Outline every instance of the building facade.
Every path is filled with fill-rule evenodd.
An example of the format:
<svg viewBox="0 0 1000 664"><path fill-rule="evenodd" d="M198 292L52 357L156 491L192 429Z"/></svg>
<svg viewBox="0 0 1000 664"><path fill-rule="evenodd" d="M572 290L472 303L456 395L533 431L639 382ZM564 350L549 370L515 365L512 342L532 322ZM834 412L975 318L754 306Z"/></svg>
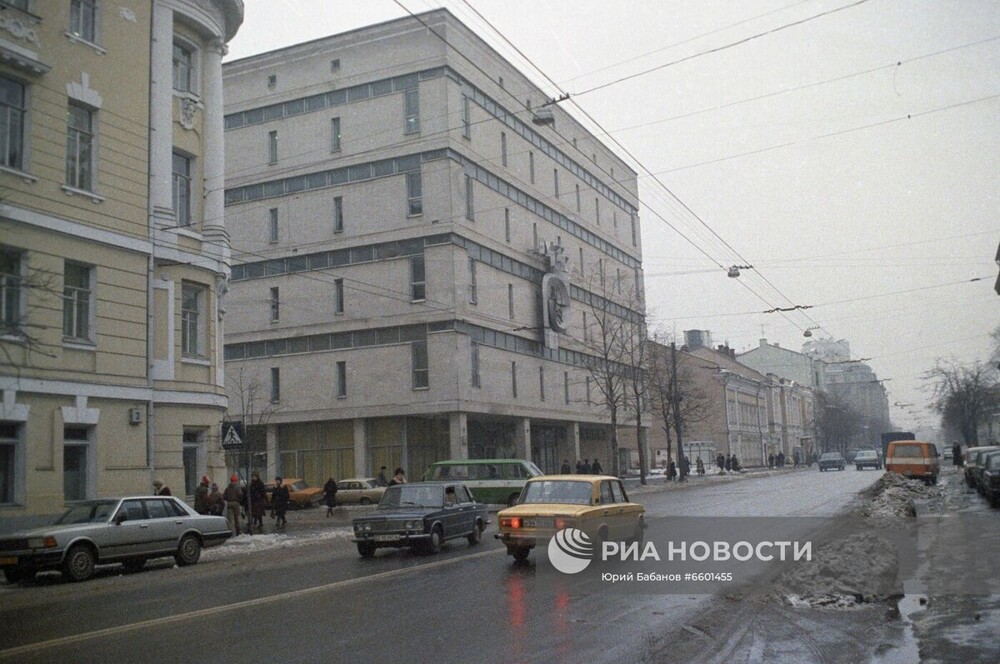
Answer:
<svg viewBox="0 0 1000 664"><path fill-rule="evenodd" d="M8 0L0 3L0 86L2 90L0 186L0 272L3 315L0 347L0 521L30 520L61 511L67 503L99 496L150 491L154 477L162 477L175 494L191 494L199 474L224 465L217 434L226 408L219 301L229 275L229 246L223 220L223 146L221 57L244 17L241 0L70 1Z"/></svg>
<svg viewBox="0 0 1000 664"><path fill-rule="evenodd" d="M255 461L270 477L279 472L317 482L402 466L410 477L421 475L431 461L448 458L516 457L533 459L546 470L558 470L563 459L602 456L608 448L609 420L589 368L595 311L611 311L622 320L640 318L642 289L636 173L562 109L548 104L537 87L446 10L438 10L325 38L225 64L227 177L225 214L235 250L225 354L231 420L243 420Z"/></svg>

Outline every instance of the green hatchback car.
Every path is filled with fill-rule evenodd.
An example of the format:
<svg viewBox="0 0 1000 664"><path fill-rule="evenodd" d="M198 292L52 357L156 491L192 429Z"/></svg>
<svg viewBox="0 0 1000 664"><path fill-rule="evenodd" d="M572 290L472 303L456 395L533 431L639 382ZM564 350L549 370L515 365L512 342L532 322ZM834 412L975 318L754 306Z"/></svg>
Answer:
<svg viewBox="0 0 1000 664"><path fill-rule="evenodd" d="M424 481L461 481L471 492L475 500L481 503L515 505L526 482L533 477L543 475L542 471L531 461L515 459L467 459L465 460L449 460L436 462L431 465L424 477Z"/></svg>

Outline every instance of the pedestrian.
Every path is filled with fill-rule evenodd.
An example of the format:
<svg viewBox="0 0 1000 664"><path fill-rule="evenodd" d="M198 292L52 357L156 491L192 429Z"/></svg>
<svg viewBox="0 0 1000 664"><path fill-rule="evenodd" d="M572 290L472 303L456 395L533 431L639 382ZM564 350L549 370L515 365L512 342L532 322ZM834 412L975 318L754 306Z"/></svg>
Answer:
<svg viewBox="0 0 1000 664"><path fill-rule="evenodd" d="M217 483L212 482L210 493L207 494L205 500L206 510L206 514L218 516L224 516L226 509L226 503Z"/></svg>
<svg viewBox="0 0 1000 664"><path fill-rule="evenodd" d="M675 481L677 474L677 470L676 465L671 457L668 463L667 476L669 481Z"/></svg>
<svg viewBox="0 0 1000 664"><path fill-rule="evenodd" d="M793 465L797 468L800 462L800 456L798 451L797 450L793 452Z"/></svg>
<svg viewBox="0 0 1000 664"><path fill-rule="evenodd" d="M162 479L157 478L153 483L154 491L154 495L161 496L171 496L172 493L169 487L165 485Z"/></svg>
<svg viewBox="0 0 1000 664"><path fill-rule="evenodd" d="M679 481L685 482L690 473L690 463L689 459L686 455L682 455L680 462L680 474Z"/></svg>
<svg viewBox="0 0 1000 664"><path fill-rule="evenodd" d="M241 535L241 514L243 498L243 492L238 483L240 478L234 473L230 478L230 483L223 492L223 498L226 504L226 512L227 522L231 530L235 536Z"/></svg>
<svg viewBox="0 0 1000 664"><path fill-rule="evenodd" d="M735 454L733 455L732 456L732 468L733 472L741 472L741 469L737 458Z"/></svg>
<svg viewBox="0 0 1000 664"><path fill-rule="evenodd" d="M388 483L386 475L387 467L383 465L381 467L377 477L377 486L382 487L388 486Z"/></svg>
<svg viewBox="0 0 1000 664"><path fill-rule="evenodd" d="M772 452L768 457L768 467L769 469L773 469L775 467L775 463L776 459L774 454Z"/></svg>
<svg viewBox="0 0 1000 664"><path fill-rule="evenodd" d="M324 486L324 498L327 508L327 512L326 516L329 517L333 515L333 510L336 506L337 481L331 476L330 476Z"/></svg>
<svg viewBox="0 0 1000 664"><path fill-rule="evenodd" d="M194 508L197 513L202 514L209 514L207 501L206 500L209 494L209 489L210 481L207 476L203 476L198 486L196 487L194 497Z"/></svg>
<svg viewBox="0 0 1000 664"><path fill-rule="evenodd" d="M583 464L582 460L578 459L576 463L575 470L576 474L582 474L583 470Z"/></svg>
<svg viewBox="0 0 1000 664"><path fill-rule="evenodd" d="M401 467L397 467L394 472L392 479L389 479L388 486L400 485L406 483L405 475L404 471Z"/></svg>
<svg viewBox="0 0 1000 664"><path fill-rule="evenodd" d="M721 453L719 453L716 459L716 462L720 472L725 471L725 456Z"/></svg>
<svg viewBox="0 0 1000 664"><path fill-rule="evenodd" d="M783 451L779 451L779 452L776 458L776 461L778 468L783 468L785 464L785 457Z"/></svg>
<svg viewBox="0 0 1000 664"><path fill-rule="evenodd" d="M571 468L569 463L567 459L564 459L561 466L560 471L561 474L571 474Z"/></svg>
<svg viewBox="0 0 1000 664"><path fill-rule="evenodd" d="M954 466L962 466L962 460L961 445L956 441L953 445L952 449L953 463Z"/></svg>
<svg viewBox="0 0 1000 664"><path fill-rule="evenodd" d="M700 456L696 458L696 466L697 472L699 476L705 476L705 467L702 459Z"/></svg>
<svg viewBox="0 0 1000 664"><path fill-rule="evenodd" d="M599 462L597 458L595 458L591 466L591 470L593 474L597 475L599 474L603 474L603 469Z"/></svg>
<svg viewBox="0 0 1000 664"><path fill-rule="evenodd" d="M256 527L259 533L263 533L263 519L266 509L266 488L258 473L254 472L248 489L250 506L251 528Z"/></svg>
<svg viewBox="0 0 1000 664"><path fill-rule="evenodd" d="M582 465L581 470L581 474L592 474L592 468L589 459L585 458Z"/></svg>
<svg viewBox="0 0 1000 664"><path fill-rule="evenodd" d="M272 518L276 518L276 529L283 530L287 524L286 514L290 500L290 494L288 486L283 484L283 478L280 476L275 476L275 486L272 492L272 497L271 501L272 509L271 514Z"/></svg>
<svg viewBox="0 0 1000 664"><path fill-rule="evenodd" d="M731 471L732 469L732 455L727 455L725 459L724 468L725 471Z"/></svg>

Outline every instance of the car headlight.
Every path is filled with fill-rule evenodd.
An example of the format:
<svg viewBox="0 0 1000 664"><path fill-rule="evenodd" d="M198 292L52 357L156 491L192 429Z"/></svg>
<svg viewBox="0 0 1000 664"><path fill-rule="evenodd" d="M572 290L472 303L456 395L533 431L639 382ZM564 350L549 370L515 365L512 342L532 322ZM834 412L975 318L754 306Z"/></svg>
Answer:
<svg viewBox="0 0 1000 664"><path fill-rule="evenodd" d="M364 529L366 532L370 532L372 530L372 526L370 523L366 523L365 525L364 523Z"/></svg>
<svg viewBox="0 0 1000 664"><path fill-rule="evenodd" d="M28 539L27 543L29 548L33 549L46 548L53 548L59 546L54 536L47 536L45 537Z"/></svg>
<svg viewBox="0 0 1000 664"><path fill-rule="evenodd" d="M403 523L406 530L410 530L415 529L416 526L414 521L407 521Z"/></svg>

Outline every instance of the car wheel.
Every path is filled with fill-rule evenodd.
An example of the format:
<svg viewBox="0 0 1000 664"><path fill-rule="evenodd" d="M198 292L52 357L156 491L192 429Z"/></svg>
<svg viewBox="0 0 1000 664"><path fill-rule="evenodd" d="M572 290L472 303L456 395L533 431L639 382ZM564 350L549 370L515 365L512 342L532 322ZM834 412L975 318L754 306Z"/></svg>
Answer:
<svg viewBox="0 0 1000 664"><path fill-rule="evenodd" d="M510 552L516 562L521 563L525 562L528 558L530 552L530 548L526 547L516 547Z"/></svg>
<svg viewBox="0 0 1000 664"><path fill-rule="evenodd" d="M480 521L477 520L472 531L467 538L470 545L474 545L479 544L482 538L482 533L483 527Z"/></svg>
<svg viewBox="0 0 1000 664"><path fill-rule="evenodd" d="M195 536L189 534L184 536L181 540L174 557L178 566L184 566L196 564L200 558L201 546L199 542Z"/></svg>
<svg viewBox="0 0 1000 664"><path fill-rule="evenodd" d="M146 558L134 558L132 559L128 559L124 561L123 566L126 573L135 573L141 571L146 562Z"/></svg>
<svg viewBox="0 0 1000 664"><path fill-rule="evenodd" d="M362 558L371 558L375 555L376 549L376 545L372 542L358 542L357 547L359 554Z"/></svg>
<svg viewBox="0 0 1000 664"><path fill-rule="evenodd" d="M429 539L427 540L426 549L427 553L436 554L440 552L443 539L443 537L440 526L436 526L432 528Z"/></svg>
<svg viewBox="0 0 1000 664"><path fill-rule="evenodd" d="M508 507L512 507L516 505L520 494L511 494L508 499L507 504Z"/></svg>
<svg viewBox="0 0 1000 664"><path fill-rule="evenodd" d="M75 581L82 581L87 579L93 574L95 563L95 557L93 552L88 546L82 545L76 545L70 549L65 558L63 564L63 574L68 580Z"/></svg>
<svg viewBox="0 0 1000 664"><path fill-rule="evenodd" d="M361 505L370 505L372 501L367 497L362 497L359 501Z"/></svg>

